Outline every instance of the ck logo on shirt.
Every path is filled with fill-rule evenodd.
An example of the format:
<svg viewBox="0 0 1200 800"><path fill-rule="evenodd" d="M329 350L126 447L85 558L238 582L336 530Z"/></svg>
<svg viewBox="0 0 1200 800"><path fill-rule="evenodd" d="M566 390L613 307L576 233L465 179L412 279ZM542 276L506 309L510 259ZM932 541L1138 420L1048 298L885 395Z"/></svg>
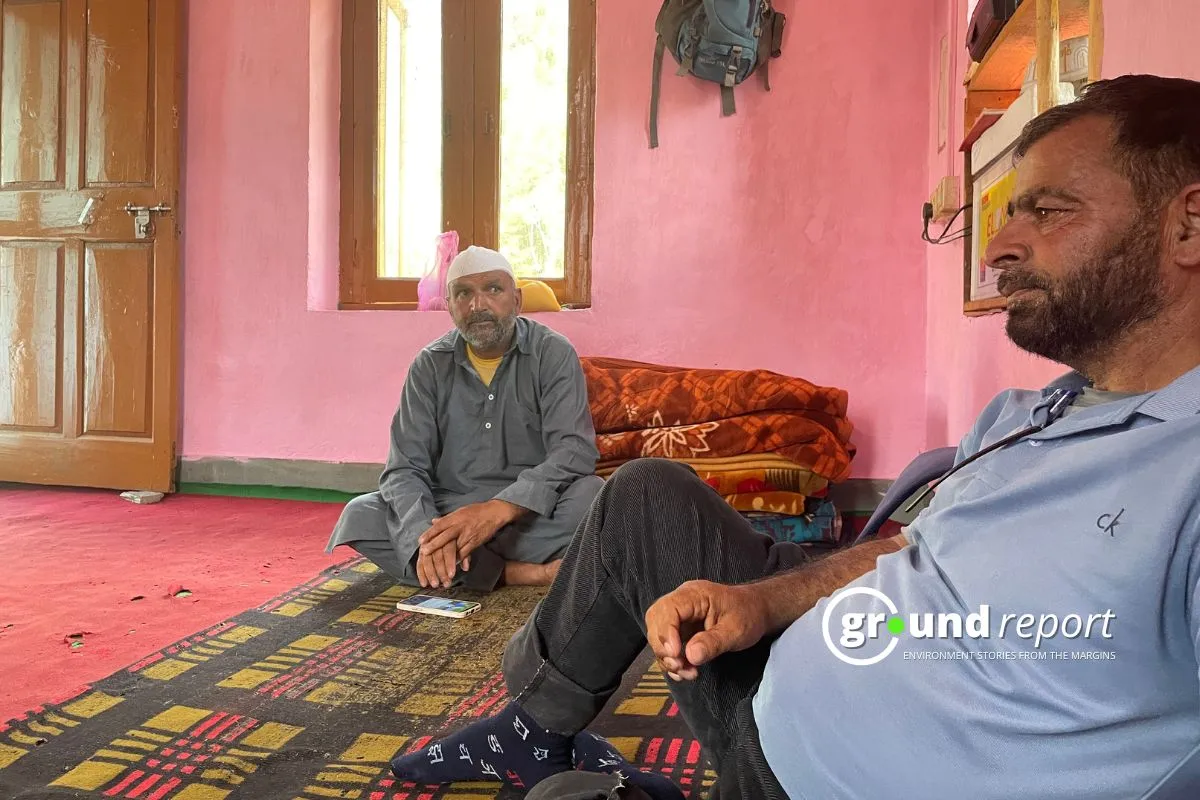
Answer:
<svg viewBox="0 0 1200 800"><path fill-rule="evenodd" d="M1096 522L1097 528L1111 537L1115 537L1115 530L1120 523L1120 519L1126 509L1122 508L1116 514L1106 513L1099 516Z"/></svg>

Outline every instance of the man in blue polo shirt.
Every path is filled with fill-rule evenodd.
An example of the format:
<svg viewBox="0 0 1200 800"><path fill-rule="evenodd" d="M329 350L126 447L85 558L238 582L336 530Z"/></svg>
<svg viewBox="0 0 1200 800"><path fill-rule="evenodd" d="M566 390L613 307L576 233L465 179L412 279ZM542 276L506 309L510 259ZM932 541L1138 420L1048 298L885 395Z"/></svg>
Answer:
<svg viewBox="0 0 1200 800"><path fill-rule="evenodd" d="M504 671L513 702L500 714L393 762L399 777L430 782L493 776L526 786L571 779L570 768L614 773L655 799L681 796L665 779L634 771L607 743L585 731L647 641L672 679L674 698L719 771L713 798L1123 798L1200 797L1200 310L1200 82L1129 75L1092 85L1080 101L1041 114L1021 135L1011 220L986 253L1008 301L1007 334L1017 346L1071 367L1072 372L1043 391L1009 391L992 400L961 444L955 468L902 538L867 543L808 565L796 546L761 538L684 467L661 461L633 462L610 479L587 515L548 594L505 653Z"/></svg>

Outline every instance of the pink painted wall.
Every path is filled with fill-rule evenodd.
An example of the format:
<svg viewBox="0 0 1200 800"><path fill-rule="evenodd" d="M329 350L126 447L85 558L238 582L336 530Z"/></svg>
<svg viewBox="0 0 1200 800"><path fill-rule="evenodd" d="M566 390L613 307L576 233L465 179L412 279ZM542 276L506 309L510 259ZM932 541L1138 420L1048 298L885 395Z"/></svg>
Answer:
<svg viewBox="0 0 1200 800"><path fill-rule="evenodd" d="M873 4L782 1L790 20L784 58L772 65L773 93L750 84L739 92L739 116L720 119L716 87L665 75L660 150L646 149L645 129L656 4L639 0L599 2L593 309L542 317L588 355L606 355L706 367L769 368L848 389L859 454L854 472L861 477L891 477L925 444L926 254L912 223L927 190L925 109L929 104L930 18L925 0ZM310 24L308 5L297 0L206 0L189 4L186 148L184 394L182 452L185 457L217 456L382 461L387 427L411 356L450 325L438 314L309 310L327 308L334 270L335 172L330 169L333 83L325 64L336 39Z"/></svg>
<svg viewBox="0 0 1200 800"><path fill-rule="evenodd" d="M1134 73L1171 75L1200 80L1200 59L1196 53L1196 32L1200 30L1200 4L1189 0L1108 0L1105 4L1106 24L1106 40L1103 71L1106 76Z"/></svg>
<svg viewBox="0 0 1200 800"><path fill-rule="evenodd" d="M962 280L962 250L960 245L928 247L927 431L929 447L955 443L969 428L979 411L998 392L1009 387L1038 387L1066 371L1064 367L1029 355L1012 346L1004 335L1002 315L968 319L961 314ZM1195 57L1194 31L1200 30L1200 5L1190 0L1105 0L1104 76L1141 72L1200 78L1200 60ZM931 135L929 144L930 188L944 174L962 175L963 165L956 145L963 139L962 88L959 84L951 103L950 147L939 153L936 146L936 104L930 104ZM930 74L937 77L937 42L949 30L954 75L962 75L968 55L958 46L965 38L966 0L942 0L934 10L934 46L929 56Z"/></svg>

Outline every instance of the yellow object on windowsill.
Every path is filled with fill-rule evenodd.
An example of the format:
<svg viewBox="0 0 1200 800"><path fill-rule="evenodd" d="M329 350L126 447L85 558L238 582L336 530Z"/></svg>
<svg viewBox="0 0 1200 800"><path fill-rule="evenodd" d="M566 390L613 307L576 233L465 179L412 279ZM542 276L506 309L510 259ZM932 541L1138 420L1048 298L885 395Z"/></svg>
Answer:
<svg viewBox="0 0 1200 800"><path fill-rule="evenodd" d="M561 307L552 289L545 283L539 280L521 279L516 282L522 292L522 313L531 313L551 311L560 311Z"/></svg>

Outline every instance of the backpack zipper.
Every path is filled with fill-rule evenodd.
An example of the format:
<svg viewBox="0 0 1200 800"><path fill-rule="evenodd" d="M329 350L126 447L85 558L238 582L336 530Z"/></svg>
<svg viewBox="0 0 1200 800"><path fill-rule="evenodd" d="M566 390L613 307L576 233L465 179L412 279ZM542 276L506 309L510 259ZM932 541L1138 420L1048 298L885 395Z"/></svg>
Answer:
<svg viewBox="0 0 1200 800"><path fill-rule="evenodd" d="M754 25L753 32L753 38L757 41L761 41L763 33L763 23L771 11L770 0L761 0L760 6L762 14ZM753 12L754 6L752 6L751 14L753 19Z"/></svg>
<svg viewBox="0 0 1200 800"><path fill-rule="evenodd" d="M760 26L754 24L757 11L761 10L764 16L769 9L769 4L768 0L759 0L756 2L751 2L749 16L747 20L747 29L752 27L756 31L755 36L759 36Z"/></svg>

